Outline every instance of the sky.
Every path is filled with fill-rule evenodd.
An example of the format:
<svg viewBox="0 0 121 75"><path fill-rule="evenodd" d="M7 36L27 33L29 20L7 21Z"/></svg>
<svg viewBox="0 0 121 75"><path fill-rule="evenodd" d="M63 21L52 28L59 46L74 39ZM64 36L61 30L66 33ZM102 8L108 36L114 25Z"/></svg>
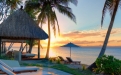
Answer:
<svg viewBox="0 0 121 75"><path fill-rule="evenodd" d="M70 4L70 8L71 7L73 12L76 17L76 23L75 23L66 16L62 14L60 14L57 10L56 12L59 23L60 29L60 36L58 35L54 36L52 28L51 31L51 47L58 47L68 43L71 42L77 45L82 46L102 46L105 38L106 32L107 32L110 21L110 15L108 11L107 12L105 16L103 27L101 29L101 23L102 11L104 4L105 0L78 0L78 2L77 6ZM121 46L121 38L120 40L121 34L121 16L121 10L119 6L115 20L113 28L109 39L108 46ZM48 40L43 40L42 39L41 44L43 47L47 47L47 44ZM46 33L47 31L47 24L43 26L43 30L44 29Z"/></svg>
<svg viewBox="0 0 121 75"><path fill-rule="evenodd" d="M105 37L110 21L110 15L108 11L107 12L105 16L103 27L101 29L101 23L102 11L105 0L78 0L78 4L79 5L75 6L71 4L70 3L70 8L71 6L73 12L76 17L76 23L75 23L66 16L62 14L60 14L57 10L56 12L59 23L61 34L60 36L56 35L56 37L54 36L52 28L51 31L51 47L57 47L65 44L71 42L76 44L80 46L102 46L104 41ZM120 40L121 34L121 20L120 22L121 16L121 12L120 8L119 8L116 16L114 24L109 40L108 46L121 46L121 38ZM42 45L45 46L47 45L47 39L46 41L42 41ZM47 25L46 25L43 27L46 32L47 32Z"/></svg>

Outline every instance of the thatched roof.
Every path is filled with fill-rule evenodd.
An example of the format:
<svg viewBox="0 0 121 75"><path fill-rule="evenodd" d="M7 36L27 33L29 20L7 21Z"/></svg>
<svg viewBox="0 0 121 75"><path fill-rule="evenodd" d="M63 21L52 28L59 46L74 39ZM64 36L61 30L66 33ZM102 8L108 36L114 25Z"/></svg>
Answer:
<svg viewBox="0 0 121 75"><path fill-rule="evenodd" d="M5 20L1 23L0 28L0 37L6 39L47 39L48 37L48 35L34 22L32 18L29 17L29 16L24 10L20 9L16 11L12 14Z"/></svg>
<svg viewBox="0 0 121 75"><path fill-rule="evenodd" d="M9 43L13 42L14 43L23 43L21 42L26 43L26 40L16 40L12 39L14 40L6 39L2 39L2 42L6 42Z"/></svg>

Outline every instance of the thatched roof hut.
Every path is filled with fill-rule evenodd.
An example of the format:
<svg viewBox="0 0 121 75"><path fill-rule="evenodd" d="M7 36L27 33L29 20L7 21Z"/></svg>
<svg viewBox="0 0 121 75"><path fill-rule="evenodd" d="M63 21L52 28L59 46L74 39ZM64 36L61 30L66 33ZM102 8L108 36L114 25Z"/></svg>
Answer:
<svg viewBox="0 0 121 75"><path fill-rule="evenodd" d="M30 40L32 39L36 40L34 39L38 40L47 39L48 37L48 35L35 23L33 19L29 17L29 16L24 10L20 9L16 11L12 14L5 20L0 24L0 55L1 57L1 41L2 41L1 39L7 39L14 40L12 39L17 40L28 40L26 39ZM41 56L39 56L40 54L40 42L38 42L38 58Z"/></svg>
<svg viewBox="0 0 121 75"><path fill-rule="evenodd" d="M24 10L20 9L16 11L12 14L5 20L0 24L0 37L6 39L47 39L48 37L48 35L35 23L33 19L29 17L29 16Z"/></svg>
<svg viewBox="0 0 121 75"><path fill-rule="evenodd" d="M26 40L17 40L11 39L13 40L9 39L3 39L0 41L10 43L26 43Z"/></svg>

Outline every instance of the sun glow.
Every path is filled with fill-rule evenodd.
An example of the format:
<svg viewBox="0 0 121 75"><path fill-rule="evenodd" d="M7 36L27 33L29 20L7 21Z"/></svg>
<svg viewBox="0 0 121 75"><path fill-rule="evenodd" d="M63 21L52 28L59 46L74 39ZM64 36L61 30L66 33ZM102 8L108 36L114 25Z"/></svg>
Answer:
<svg viewBox="0 0 121 75"><path fill-rule="evenodd" d="M50 50L49 57L56 57L56 52L52 50Z"/></svg>
<svg viewBox="0 0 121 75"><path fill-rule="evenodd" d="M58 44L57 42L62 40L64 38L59 37L61 36L56 36L55 38L54 34L52 37L51 35L50 42L50 47L54 47L59 45ZM48 43L48 39L47 39L43 41L47 46Z"/></svg>

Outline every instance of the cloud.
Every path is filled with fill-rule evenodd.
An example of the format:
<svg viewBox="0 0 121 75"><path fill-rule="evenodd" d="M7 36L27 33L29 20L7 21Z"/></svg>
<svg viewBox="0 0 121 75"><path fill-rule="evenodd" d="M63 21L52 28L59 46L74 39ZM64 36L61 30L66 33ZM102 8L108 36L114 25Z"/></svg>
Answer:
<svg viewBox="0 0 121 75"><path fill-rule="evenodd" d="M61 36L55 39L54 38L53 36L53 42L51 39L51 45L54 46L61 46L70 42L72 42L80 46L102 46L104 41L107 30L105 29L100 29L98 30L81 31L74 31L66 33L61 34ZM110 36L110 38L108 42L108 46L120 46L121 44L121 39L120 41L121 34L120 36L121 32L121 28L116 28L112 30L111 35L113 36ZM44 42L43 43L44 45ZM47 42L46 43L47 45Z"/></svg>
<svg viewBox="0 0 121 75"><path fill-rule="evenodd" d="M95 32L90 32L78 31L75 31L73 32L66 33L61 35L64 37L68 37L75 38L79 38L77 37L81 38L93 36L99 36L101 34L98 32L99 33Z"/></svg>
<svg viewBox="0 0 121 75"><path fill-rule="evenodd" d="M94 30L84 31L74 31L62 34L62 37L68 38L72 37L70 38L79 38L92 37L98 36L105 37L105 36L107 32L106 28L104 31L104 29L100 30L102 29L98 30ZM112 29L111 35L116 34L117 34L121 33L121 28L114 28L116 29Z"/></svg>
<svg viewBox="0 0 121 75"><path fill-rule="evenodd" d="M121 42L121 40L116 41L119 42Z"/></svg>

